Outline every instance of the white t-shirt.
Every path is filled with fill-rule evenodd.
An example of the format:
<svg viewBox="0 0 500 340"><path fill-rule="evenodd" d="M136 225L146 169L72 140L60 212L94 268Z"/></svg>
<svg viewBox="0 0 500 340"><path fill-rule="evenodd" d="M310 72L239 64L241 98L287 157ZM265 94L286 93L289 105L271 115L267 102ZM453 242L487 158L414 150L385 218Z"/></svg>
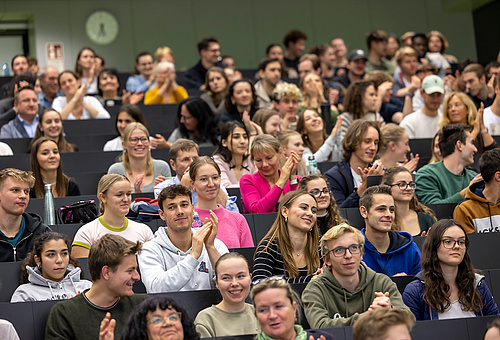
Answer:
<svg viewBox="0 0 500 340"><path fill-rule="evenodd" d="M147 225L127 219L124 226L120 228L113 228L109 226L100 217L82 226L77 232L73 241L73 245L81 246L85 248L90 249L93 244L105 234L113 234L121 236L133 242L139 241L144 243L154 238L153 232Z"/></svg>
<svg viewBox="0 0 500 340"><path fill-rule="evenodd" d="M99 100L93 97L89 96L84 96L83 101L88 105L97 110L98 112L96 119L108 119L111 117L107 110L103 107ZM67 99L65 96L61 96L55 98L52 104L53 109L59 112L67 106ZM93 119L89 112L84 108L83 109L82 115L80 119L82 120ZM77 120L77 118L71 113L69 113L67 120Z"/></svg>
<svg viewBox="0 0 500 340"><path fill-rule="evenodd" d="M488 130L491 136L492 135L500 135L500 112L498 112L498 115L493 112L491 106L484 109L483 121L485 126Z"/></svg>
<svg viewBox="0 0 500 340"><path fill-rule="evenodd" d="M438 313L438 318L439 320L450 319L467 318L474 317L476 316L474 312L472 311L463 311L460 304L458 300L457 301L451 302L450 307L443 313Z"/></svg>
<svg viewBox="0 0 500 340"><path fill-rule="evenodd" d="M438 115L434 117L430 117L424 114L421 109L414 112L408 115L401 121L400 126L404 128L410 139L421 138L433 138L438 130L438 123L442 115L438 113Z"/></svg>

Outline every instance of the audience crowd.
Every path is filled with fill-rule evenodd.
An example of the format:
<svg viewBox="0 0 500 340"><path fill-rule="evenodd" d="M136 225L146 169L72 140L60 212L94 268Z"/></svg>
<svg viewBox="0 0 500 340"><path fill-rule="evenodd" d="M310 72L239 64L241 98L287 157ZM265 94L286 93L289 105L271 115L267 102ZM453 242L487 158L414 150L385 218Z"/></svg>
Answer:
<svg viewBox="0 0 500 340"><path fill-rule="evenodd" d="M342 38L306 49L307 34L291 29L279 43L270 43L255 70L237 70L234 57L222 54L223 42L212 36L198 42L199 62L185 71L176 71L174 52L166 46L136 55L133 73L126 78L115 69L105 67L105 58L86 46L79 51L74 69L60 70L20 54L12 58L13 77L0 89L0 155L14 157L31 152L31 172L3 165L0 171L0 262L20 262L20 280L10 302L61 300L52 307L46 322L45 339L177 339L254 335L259 339L336 339L325 328L353 326L354 339L387 339L389 335L408 340L415 320L440 320L499 315L498 307L483 275L476 271L469 254L469 233L500 232L500 222L500 59L484 65L445 54L449 44L441 32L392 34L377 29L366 35L366 52L358 45L349 52ZM72 241L29 208L30 199L73 196L76 203L85 187L73 178L75 171L63 173L65 154L82 152L63 126L95 119L113 122L113 129L94 155L115 151L121 154L113 163L101 164L97 156L94 167L102 176L89 191L98 193L99 213L81 224ZM221 295L220 302L191 316L180 301L161 295L134 294L134 284L140 280L147 294L199 291ZM162 223L156 232L129 213L136 204L147 206ZM453 217L439 219L430 206L454 205ZM247 221L272 212L268 225L256 225L258 238ZM485 332L485 338L498 337L499 321ZM153 117L176 122L165 132ZM79 258L88 262L91 281L85 280ZM152 158L154 153L156 149L168 149L169 159ZM169 107L167 118L152 114L157 107ZM395 284L397 277L408 277L404 290ZM13 333L12 324L0 322L0 329ZM26 151L18 152L20 141L26 141ZM414 240L426 236L420 249ZM247 247L254 257L240 255ZM132 193L145 203L132 202Z"/></svg>

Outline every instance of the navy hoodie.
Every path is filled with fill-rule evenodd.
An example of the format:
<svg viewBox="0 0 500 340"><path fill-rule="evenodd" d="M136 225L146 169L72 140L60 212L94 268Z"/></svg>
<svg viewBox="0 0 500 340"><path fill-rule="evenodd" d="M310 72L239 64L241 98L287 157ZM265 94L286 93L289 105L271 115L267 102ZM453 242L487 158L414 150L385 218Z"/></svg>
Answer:
<svg viewBox="0 0 500 340"><path fill-rule="evenodd" d="M399 273L404 273L408 275L416 275L420 270L421 253L417 246L413 241L413 237L409 233L403 232L392 231L389 231L390 243L389 247L385 253L380 253L370 242L365 235L365 243L363 256L363 260L367 266L376 272L385 274L389 276L393 276ZM365 229L361 229L364 236L365 234Z"/></svg>

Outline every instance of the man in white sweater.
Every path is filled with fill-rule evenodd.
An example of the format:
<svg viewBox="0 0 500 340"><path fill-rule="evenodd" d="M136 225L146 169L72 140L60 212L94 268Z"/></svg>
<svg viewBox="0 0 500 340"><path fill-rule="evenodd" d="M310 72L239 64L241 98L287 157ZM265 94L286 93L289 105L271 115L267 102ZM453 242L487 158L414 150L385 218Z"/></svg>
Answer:
<svg viewBox="0 0 500 340"><path fill-rule="evenodd" d="M424 100L424 107L408 115L401 121L400 126L404 128L410 139L423 138L433 138L438 129L438 123L440 119L440 115L438 110L444 98L444 85L443 80L438 76L434 75L430 75L424 78L420 92Z"/></svg>
<svg viewBox="0 0 500 340"><path fill-rule="evenodd" d="M172 185L163 189L158 197L160 218L166 222L166 226L158 229L154 239L144 244L142 252L138 257L142 280L148 293L153 293L198 290L214 288L214 271L213 266L221 255L228 252L227 247L220 240L216 239L218 228L218 221L215 213L211 212L211 220L205 219L203 226L196 231L192 230L192 226L194 211L194 206L191 201L191 190L181 185Z"/></svg>

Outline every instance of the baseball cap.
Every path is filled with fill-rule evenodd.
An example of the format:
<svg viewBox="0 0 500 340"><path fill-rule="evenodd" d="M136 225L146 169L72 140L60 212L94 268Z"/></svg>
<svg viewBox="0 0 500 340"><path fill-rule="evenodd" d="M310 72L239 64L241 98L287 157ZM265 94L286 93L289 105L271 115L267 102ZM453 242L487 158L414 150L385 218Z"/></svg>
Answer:
<svg viewBox="0 0 500 340"><path fill-rule="evenodd" d="M367 58L365 52L361 49L356 49L352 51L351 51L350 55L349 53L348 61L355 61L360 59L364 59L366 62Z"/></svg>
<svg viewBox="0 0 500 340"><path fill-rule="evenodd" d="M425 77L422 83L422 89L428 94L430 94L438 92L442 94L444 94L444 85L443 81L439 76L435 75L430 75L426 77Z"/></svg>

